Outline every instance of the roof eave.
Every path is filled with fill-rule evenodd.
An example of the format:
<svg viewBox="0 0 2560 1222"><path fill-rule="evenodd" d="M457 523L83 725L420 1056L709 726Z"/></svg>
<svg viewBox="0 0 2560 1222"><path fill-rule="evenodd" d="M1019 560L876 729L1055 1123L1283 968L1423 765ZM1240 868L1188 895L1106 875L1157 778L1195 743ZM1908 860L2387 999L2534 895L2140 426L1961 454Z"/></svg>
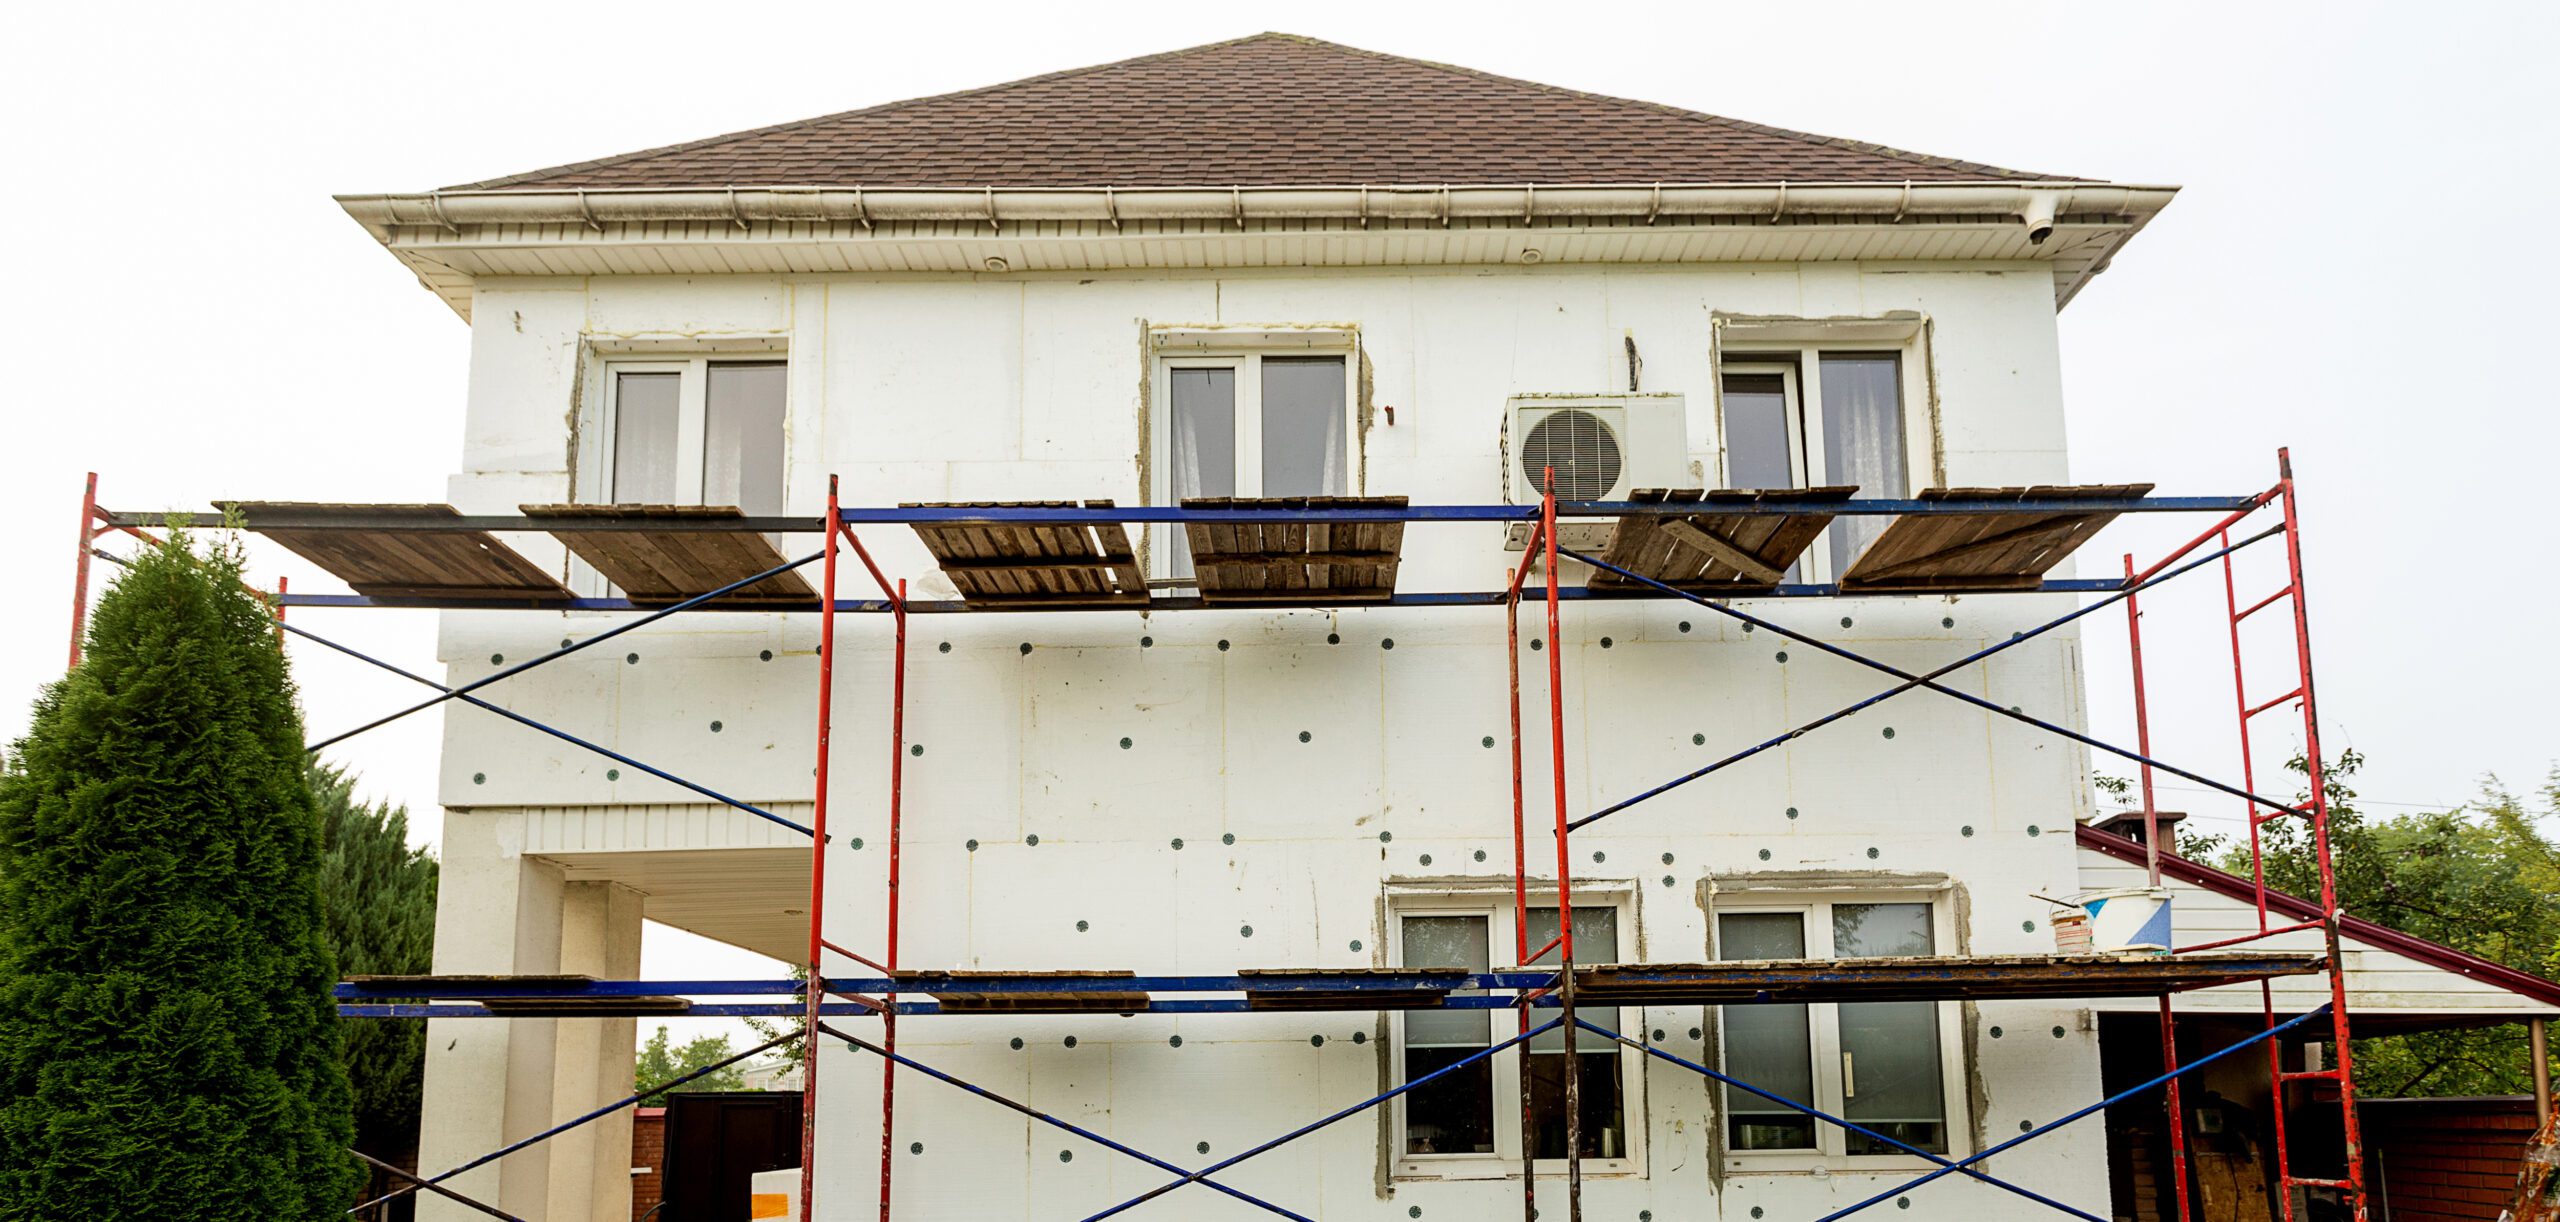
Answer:
<svg viewBox="0 0 2560 1222"><path fill-rule="evenodd" d="M1007 227L1027 222L1105 224L1214 222L1237 229L1311 222L1508 225L1531 231L1583 223L1720 226L1859 225L1884 230L2009 226L2029 244L2057 228L2104 244L2103 257L2056 264L2056 307L2076 294L2096 268L2175 197L2177 187L2057 180L2032 182L1584 183L885 188L776 185L705 188L512 189L339 196L339 204L467 318L470 273L442 266L403 234L440 233L448 247L545 226L599 241L632 241L631 234L665 226L710 225L739 242L809 242L808 226L859 225L870 240L875 226L969 224L983 241L1010 238ZM947 244L954 236L942 227L932 239Z"/></svg>
<svg viewBox="0 0 2560 1222"><path fill-rule="evenodd" d="M1798 215L1872 215L1899 218L1931 214L2009 215L2026 225L2038 216L2102 214L2143 220L2169 204L2176 186L2056 181L1902 182L1359 184L1034 187L888 187L792 185L644 188L525 188L338 196L342 208L367 225L709 221L1042 221L1051 220L1521 217L1524 221L1581 216L1738 216L1779 220Z"/></svg>

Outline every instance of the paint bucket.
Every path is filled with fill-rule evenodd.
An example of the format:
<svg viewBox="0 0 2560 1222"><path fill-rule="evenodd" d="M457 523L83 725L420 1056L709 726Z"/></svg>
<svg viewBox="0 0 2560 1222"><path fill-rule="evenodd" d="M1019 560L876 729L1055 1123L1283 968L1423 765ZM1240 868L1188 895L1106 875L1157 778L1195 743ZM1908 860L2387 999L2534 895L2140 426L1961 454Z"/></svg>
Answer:
<svg viewBox="0 0 2560 1222"><path fill-rule="evenodd" d="M2167 953L2173 940L2171 895L2167 888L2130 888L2087 892L2073 897L2088 915L2090 936L2095 953Z"/></svg>
<svg viewBox="0 0 2560 1222"><path fill-rule="evenodd" d="M798 1196L800 1185L800 1169L794 1167L756 1172L751 1175L748 1217L759 1222L800 1222Z"/></svg>
<svg viewBox="0 0 2560 1222"><path fill-rule="evenodd" d="M2057 954L2065 955L2084 955L2093 953L2093 943L2088 913L2084 908L2075 904L2068 906L2057 906L2050 911L2049 924L2054 934Z"/></svg>

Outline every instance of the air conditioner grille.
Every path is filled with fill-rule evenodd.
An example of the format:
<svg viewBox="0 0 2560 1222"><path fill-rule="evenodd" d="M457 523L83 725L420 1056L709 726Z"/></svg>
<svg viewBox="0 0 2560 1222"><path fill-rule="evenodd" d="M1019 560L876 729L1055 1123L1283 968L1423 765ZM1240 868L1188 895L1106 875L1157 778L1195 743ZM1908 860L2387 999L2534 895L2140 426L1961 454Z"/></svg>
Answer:
<svg viewBox="0 0 2560 1222"><path fill-rule="evenodd" d="M1605 497L1617 484L1623 469L1623 455L1615 431L1595 413L1576 409L1562 409L1542 416L1528 430L1519 450L1522 473L1533 496L1543 490L1543 473L1552 468L1555 494L1560 500L1596 500Z"/></svg>

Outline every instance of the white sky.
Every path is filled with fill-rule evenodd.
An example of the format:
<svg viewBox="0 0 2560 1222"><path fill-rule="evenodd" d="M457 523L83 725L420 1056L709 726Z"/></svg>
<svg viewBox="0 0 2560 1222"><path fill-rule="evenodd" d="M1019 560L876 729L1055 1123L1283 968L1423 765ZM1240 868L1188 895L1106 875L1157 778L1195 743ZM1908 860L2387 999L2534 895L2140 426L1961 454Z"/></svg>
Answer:
<svg viewBox="0 0 2560 1222"><path fill-rule="evenodd" d="M2559 666L2542 633L2560 585L2538 500L2560 444L2560 401L2548 376L2550 259L2539 229L2560 183L2559 11L2548 5L2014 5L1828 5L1618 4L1596 10L1370 3L1289 15L1201 3L942 7L773 3L740 9L634 2L611 6L455 3L434 8L36 5L13 16L0 83L0 219L22 239L0 314L21 341L0 450L0 563L20 593L0 605L0 736L15 738L36 688L62 666L79 477L94 468L115 508L200 507L216 498L439 501L459 456L467 329L330 202L332 193L419 189L1253 33L1269 25L1350 44L1774 124L2033 170L2186 187L2185 194L2062 317L2074 478L2153 481L2170 493L2244 493L2272 482L2274 447L2292 445L2301 482L2327 733L2372 755L2362 790L2383 813L2466 801L2487 772L2530 787L2560 755ZM2217 581L2201 572L2145 615L2157 751L2218 776L2236 771ZM436 720L424 715L332 751L433 838ZM424 689L302 646L295 655L315 734L410 702ZM432 618L422 612L305 612L337 636L417 669L433 662ZM2129 726L2119 614L2103 613L2090 633L2090 695L2102 738ZM653 926L647 965L653 975L765 975L768 963ZM2166 544L2169 524L2112 531L2082 562ZM2170 787L2161 799L2236 829L2237 802ZM263 572L330 589L307 564L268 550ZM2268 652L2258 698L2281 691L2280 656Z"/></svg>

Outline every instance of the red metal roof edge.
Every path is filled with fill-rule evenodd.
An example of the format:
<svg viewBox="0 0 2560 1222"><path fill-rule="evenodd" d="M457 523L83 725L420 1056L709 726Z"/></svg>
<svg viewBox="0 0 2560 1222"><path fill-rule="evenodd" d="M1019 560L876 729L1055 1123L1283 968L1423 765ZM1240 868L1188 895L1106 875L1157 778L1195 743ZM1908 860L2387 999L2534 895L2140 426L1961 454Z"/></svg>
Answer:
<svg viewBox="0 0 2560 1222"><path fill-rule="evenodd" d="M2560 1005L2560 984L2492 961L2349 915L2342 918L2342 932L2355 939L2546 1004ZM2238 900L2254 902L2255 888L2251 880L2164 851L2160 858L2162 874ZM2079 845L2131 863L2147 863L2147 853L2142 843L2079 824L2074 831ZM2301 921L2318 920L2322 913L2315 903L2270 890L2267 894L2268 906Z"/></svg>

